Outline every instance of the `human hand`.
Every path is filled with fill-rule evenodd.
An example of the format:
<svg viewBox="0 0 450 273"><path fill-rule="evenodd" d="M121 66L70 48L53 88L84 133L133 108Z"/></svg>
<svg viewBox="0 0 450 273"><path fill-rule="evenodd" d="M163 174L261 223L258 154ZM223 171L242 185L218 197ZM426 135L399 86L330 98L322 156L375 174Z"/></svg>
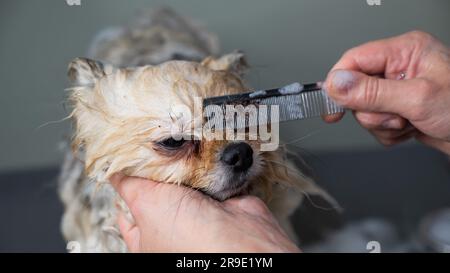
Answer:
<svg viewBox="0 0 450 273"><path fill-rule="evenodd" d="M367 43L347 51L330 72L325 83L325 88L330 96L339 104L354 111L355 118L363 127L367 129L384 145L391 145L399 143L413 137L428 145L450 154L450 49L428 34L419 31L415 31L396 37ZM336 122L342 118L342 114L323 117L328 122Z"/></svg>
<svg viewBox="0 0 450 273"><path fill-rule="evenodd" d="M118 222L121 233L128 247L131 252L297 252L300 250L288 238L266 206L260 199L250 196L246 196L230 199L223 202L219 202L195 190L172 184L159 183L136 177L125 177L117 173L111 179L111 183L128 206L135 220L132 224L123 213L119 213Z"/></svg>

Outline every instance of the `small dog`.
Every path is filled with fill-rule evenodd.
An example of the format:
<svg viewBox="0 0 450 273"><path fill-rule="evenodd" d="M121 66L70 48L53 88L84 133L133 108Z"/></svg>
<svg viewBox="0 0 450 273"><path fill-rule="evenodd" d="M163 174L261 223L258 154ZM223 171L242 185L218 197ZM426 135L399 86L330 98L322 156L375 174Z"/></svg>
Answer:
<svg viewBox="0 0 450 273"><path fill-rule="evenodd" d="M142 177L161 182L179 184L199 190L218 200L223 200L241 194L252 194L262 198L291 238L296 238L288 218L302 201L302 193L319 194L328 198L327 194L299 171L293 163L286 159L286 152L282 149L270 152L260 151L258 141L238 141L173 138L174 105L185 105L195 112L194 96L203 98L236 93L250 90L241 78L247 66L243 54L236 52L218 58L208 57L214 50L207 33L167 9L156 11L149 23L120 30L114 36L97 43L95 54L115 65L78 57L70 63L68 73L72 86L69 99L74 109L70 117L74 120L73 153L67 153L60 180L60 194L66 209L61 226L66 240L79 242L83 252L127 252L126 247L116 227L117 202L122 210L128 211L107 181L112 174L120 172L126 175ZM180 136L193 126L190 120L178 126ZM191 59L206 57L202 62L179 60L173 60L176 56ZM152 34L169 44L160 43L155 50ZM141 41L143 45L151 45L151 50L136 49ZM194 122L202 122L202 116L193 116ZM118 42L132 37L135 43ZM128 45L126 50L117 46ZM143 52L145 56L136 57ZM165 18L158 21L153 18Z"/></svg>

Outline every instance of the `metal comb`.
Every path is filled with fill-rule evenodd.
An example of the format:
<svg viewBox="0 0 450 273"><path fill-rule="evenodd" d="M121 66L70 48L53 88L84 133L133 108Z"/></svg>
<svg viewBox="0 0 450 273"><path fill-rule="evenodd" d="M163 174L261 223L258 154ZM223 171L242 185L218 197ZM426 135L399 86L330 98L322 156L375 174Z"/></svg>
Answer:
<svg viewBox="0 0 450 273"><path fill-rule="evenodd" d="M259 109L261 105L267 105L267 116L265 120L271 121L271 106L278 105L279 113L278 122L302 119L334 114L344 112L344 108L336 104L332 99L328 97L325 90L323 90L321 83L304 84L294 83L284 87L266 90L261 90L238 94L207 98L203 100L203 106L205 110L205 117L207 122L209 121L220 122L216 119L223 119L226 123L226 106L230 105L234 106L241 105L245 107L249 105L254 105ZM242 128L256 125L257 120L250 120L248 116L243 120L236 120L233 114L234 124L235 128ZM223 110L223 116L217 116L216 113L217 108L207 107L212 105L217 105ZM264 119L259 121L258 126L266 123Z"/></svg>

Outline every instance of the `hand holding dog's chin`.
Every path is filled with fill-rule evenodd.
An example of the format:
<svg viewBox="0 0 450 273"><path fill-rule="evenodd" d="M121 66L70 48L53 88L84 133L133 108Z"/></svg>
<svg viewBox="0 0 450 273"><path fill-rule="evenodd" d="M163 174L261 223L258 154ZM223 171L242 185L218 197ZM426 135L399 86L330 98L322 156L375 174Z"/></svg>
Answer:
<svg viewBox="0 0 450 273"><path fill-rule="evenodd" d="M210 198L197 191L180 186L155 182L140 178L130 177L124 177L120 175L114 175L111 179L112 184L128 206L136 222L132 224L123 213L119 214L118 220L119 228L130 251L135 252L298 252L299 250L293 242L291 242L265 205L259 198L249 196L233 198L221 203Z"/></svg>

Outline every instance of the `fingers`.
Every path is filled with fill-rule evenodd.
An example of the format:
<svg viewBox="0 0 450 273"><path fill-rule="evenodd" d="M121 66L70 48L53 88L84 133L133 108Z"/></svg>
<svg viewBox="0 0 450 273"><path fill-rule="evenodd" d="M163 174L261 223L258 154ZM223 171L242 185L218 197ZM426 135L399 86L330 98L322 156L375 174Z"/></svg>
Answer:
<svg viewBox="0 0 450 273"><path fill-rule="evenodd" d="M379 142L385 146L392 146L406 141L412 138L417 134L417 130L414 128L410 128L406 130L388 130L382 131L378 130L374 131L370 131L376 138Z"/></svg>
<svg viewBox="0 0 450 273"><path fill-rule="evenodd" d="M140 231L136 224L129 221L125 214L123 212L119 212L117 221L119 229L127 245L128 250L132 252L139 252L140 248Z"/></svg>
<svg viewBox="0 0 450 273"><path fill-rule="evenodd" d="M412 126L409 126L404 129L398 130L393 129L383 130L382 129L370 130L369 131L379 142L385 146L392 146L406 141L414 137L418 133L417 129Z"/></svg>
<svg viewBox="0 0 450 273"><path fill-rule="evenodd" d="M149 215L148 213L149 207L153 205L161 196L161 191L157 190L160 183L142 178L134 177L127 177L120 174L114 174L110 179L111 184L126 204L138 226L139 226L146 222Z"/></svg>
<svg viewBox="0 0 450 273"><path fill-rule="evenodd" d="M417 130L405 119L397 115L393 114L382 113L366 112L354 111L354 115L359 124L370 132L379 142L385 146L390 146L401 143L408 140L417 134ZM335 115L331 115L322 117L325 122L330 123L336 122L343 118L343 114L339 114Z"/></svg>
<svg viewBox="0 0 450 273"><path fill-rule="evenodd" d="M382 78L391 79L399 79L399 75L407 71L411 56L410 55L414 49L414 44L410 41L415 40L420 40L422 35L418 31L391 38L374 41L358 46L347 51L334 66L330 71L343 70L357 71L369 75L378 75ZM336 122L342 119L343 114L327 116L322 117L325 122L330 123ZM327 80L326 85L330 85L329 80ZM336 89L330 92L335 94ZM342 105L348 107L351 105Z"/></svg>
<svg viewBox="0 0 450 273"><path fill-rule="evenodd" d="M185 250L184 246L193 246L199 237L187 235L193 230L198 229L198 223L204 219L198 215L203 214L207 214L217 208L216 201L204 195L197 191L181 186L172 184L156 182L138 177L127 177L117 174L110 178L111 183L128 207L130 212L134 219L134 223L129 221L123 213L119 210L118 221L119 228L129 249L134 252L151 251L166 251L170 249L177 249L177 245L172 242L174 233L179 235L185 241L178 244L179 248Z"/></svg>
<svg viewBox="0 0 450 273"><path fill-rule="evenodd" d="M434 97L431 83L417 76L417 52L426 51L434 40L432 36L424 32L418 31L413 31L396 37L370 42L348 50L335 65L328 76L325 86L330 96L343 106L351 109L369 112L388 112L398 114L410 120L420 116L420 112L424 110L421 106L426 99ZM334 121L334 119L326 117L326 121ZM414 113L411 109L415 109ZM376 75L381 77L374 77Z"/></svg>
<svg viewBox="0 0 450 273"><path fill-rule="evenodd" d="M325 84L328 95L339 104L350 109L368 112L381 112L394 113L407 118L410 115L411 109L415 109L422 100L422 94L429 91L422 79L414 79L401 81L397 80L391 80L368 76L360 72L345 70L335 70L330 73Z"/></svg>
<svg viewBox="0 0 450 273"><path fill-rule="evenodd" d="M384 113L359 112L353 112L356 119L361 125L363 127L369 130L386 130L390 129L395 130L401 130L405 128L408 123L407 120L397 115Z"/></svg>
<svg viewBox="0 0 450 273"><path fill-rule="evenodd" d="M358 112L354 112L355 119L359 122L361 126L367 129L371 134L375 136L378 141L385 146L389 146L400 143L407 140L412 137L410 133L416 130L408 121L396 115L391 114L379 113Z"/></svg>

